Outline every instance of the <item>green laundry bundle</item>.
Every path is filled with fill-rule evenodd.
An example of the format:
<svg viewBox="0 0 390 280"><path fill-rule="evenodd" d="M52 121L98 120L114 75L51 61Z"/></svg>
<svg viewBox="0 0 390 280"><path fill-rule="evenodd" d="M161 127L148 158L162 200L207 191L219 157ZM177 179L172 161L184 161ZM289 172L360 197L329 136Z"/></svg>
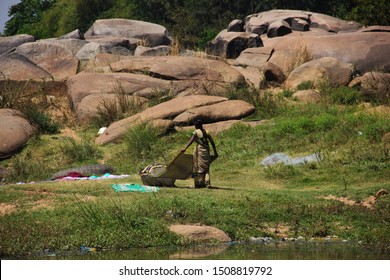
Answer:
<svg viewBox="0 0 390 280"><path fill-rule="evenodd" d="M126 183L128 184L113 184L112 187L115 191L116 192L155 192L159 191L159 187L147 186L135 184L130 184Z"/></svg>

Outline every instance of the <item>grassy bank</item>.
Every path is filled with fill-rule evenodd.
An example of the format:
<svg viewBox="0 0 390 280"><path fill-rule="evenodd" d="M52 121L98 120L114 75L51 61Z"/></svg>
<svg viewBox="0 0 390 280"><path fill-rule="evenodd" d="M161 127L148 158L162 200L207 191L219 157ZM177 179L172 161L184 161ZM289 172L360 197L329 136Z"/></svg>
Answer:
<svg viewBox="0 0 390 280"><path fill-rule="evenodd" d="M256 117L270 119L268 123L253 128L238 124L227 131L214 136L221 157L213 163L211 172L213 189L194 190L191 181L177 181L177 188L162 188L158 193L115 193L110 186L115 183L141 183L137 171L151 163L168 163L184 146L190 134L183 132L170 134L162 137L145 127L139 127L129 133L122 143L98 147L93 144L96 128L80 128L75 131L80 140L70 140L62 134L44 135L34 139L19 155L0 164L14 170L9 178L11 182L45 180L56 171L74 166L102 162L113 166L118 173L132 174L129 178L113 180L68 182L43 182L23 185L9 184L0 187L0 204L3 210L0 219L0 257L14 257L48 249L55 250L78 250L81 245L115 249L157 246L188 243L168 230L169 224L192 224L197 223L214 226L225 231L233 240L244 241L251 237L271 236L278 239L282 227L288 237L302 236L307 238L333 235L378 246L383 249L384 254L389 254L390 230L390 195L381 196L372 209L358 204L350 205L334 200L324 199L330 194L356 201L362 200L383 188L390 191L389 152L382 139L383 135L390 130L389 117L367 114L360 103L342 104L333 100L313 105L296 104L291 98L283 99L268 96L250 101L256 105ZM322 162L298 166L288 166L280 165L265 167L260 164L261 160L276 152L282 152L294 157L320 152L323 157Z"/></svg>

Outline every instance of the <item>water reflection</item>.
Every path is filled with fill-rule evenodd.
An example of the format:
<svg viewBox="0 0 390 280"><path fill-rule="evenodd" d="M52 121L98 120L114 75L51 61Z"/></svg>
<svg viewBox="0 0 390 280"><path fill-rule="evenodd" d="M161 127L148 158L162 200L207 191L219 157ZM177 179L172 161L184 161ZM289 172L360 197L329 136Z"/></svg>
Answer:
<svg viewBox="0 0 390 280"><path fill-rule="evenodd" d="M390 259L390 255L377 250L367 248L356 243L346 242L275 242L267 244L238 244L230 245L226 244L218 245L208 245L185 247L140 248L116 251L107 251L68 253L57 253L43 254L33 257L33 259L76 260L176 260L180 259L184 260L193 259L205 260L209 259L222 260L308 260L371 260Z"/></svg>

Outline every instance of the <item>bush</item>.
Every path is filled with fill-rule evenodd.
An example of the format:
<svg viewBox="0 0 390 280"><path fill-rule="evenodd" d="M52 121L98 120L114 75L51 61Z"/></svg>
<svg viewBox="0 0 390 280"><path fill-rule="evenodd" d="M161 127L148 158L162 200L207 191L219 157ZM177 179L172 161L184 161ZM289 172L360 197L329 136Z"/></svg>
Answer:
<svg viewBox="0 0 390 280"><path fill-rule="evenodd" d="M299 137L315 132L317 129L315 121L311 118L307 117L301 117L294 120L286 119L287 120L282 120L276 123L273 133L276 136L282 136L288 134L295 135L293 136Z"/></svg>
<svg viewBox="0 0 390 280"><path fill-rule="evenodd" d="M255 107L256 111L250 118L268 118L276 116L284 108L281 97L274 95L268 91L261 91L255 88L251 87L230 87L227 92L227 97L231 100L242 100L247 102L251 104Z"/></svg>
<svg viewBox="0 0 390 280"><path fill-rule="evenodd" d="M389 105L390 103L390 84L389 73L384 73L378 72L376 73L372 73L364 75L365 79L364 84L365 84L361 90L364 101L370 102L378 104L382 104Z"/></svg>
<svg viewBox="0 0 390 280"><path fill-rule="evenodd" d="M316 129L320 131L327 131L333 129L338 122L338 117L328 114L324 114L317 117L314 121Z"/></svg>
<svg viewBox="0 0 390 280"><path fill-rule="evenodd" d="M93 140L86 139L84 138L77 142L74 138L69 138L65 140L66 142L61 145L61 150L63 154L67 157L70 163L76 162L80 162L88 160L92 160L99 158L101 155L101 153L97 146L93 142Z"/></svg>
<svg viewBox="0 0 390 280"><path fill-rule="evenodd" d="M53 120L50 115L44 112L49 106L45 93L45 84L41 85L30 81L24 82L19 82L6 79L0 82L0 108L5 108L19 110L27 120L38 128L37 131L39 134L43 133L47 133L51 134L58 133L61 127L60 123Z"/></svg>
<svg viewBox="0 0 390 280"><path fill-rule="evenodd" d="M356 104L362 101L362 94L357 89L351 88L344 86L340 86L342 87L333 88L329 90L329 97L332 103L346 105L351 105Z"/></svg>
<svg viewBox="0 0 390 280"><path fill-rule="evenodd" d="M26 106L24 106L20 109L23 114L23 116L38 128L38 133L41 134L46 133L50 134L54 134L59 132L61 127L60 123L57 122L52 119L50 115L39 110L37 107L33 106L29 108Z"/></svg>
<svg viewBox="0 0 390 280"><path fill-rule="evenodd" d="M93 118L92 123L98 127L104 127L116 121L133 115L141 111L143 107L141 106L140 102L135 99L130 99L128 95L124 89L121 84L116 84L113 89L115 96L114 100L103 98L100 104L97 108L97 115Z"/></svg>
<svg viewBox="0 0 390 280"><path fill-rule="evenodd" d="M312 81L305 81L301 83L297 86L297 88L295 89L299 90L303 90L314 89L315 87L314 82Z"/></svg>
<svg viewBox="0 0 390 280"><path fill-rule="evenodd" d="M313 59L313 55L309 50L306 45L304 45L299 48L294 49L291 54L290 58L287 62L287 72L288 74L301 65Z"/></svg>
<svg viewBox="0 0 390 280"><path fill-rule="evenodd" d="M133 165L135 165L139 168L143 168L145 166L156 162L152 162L152 161L160 158L164 153L164 149L162 145L161 146L160 135L161 133L159 129L148 124L139 124L129 129L125 135L123 140L125 148L124 152L128 158L130 158Z"/></svg>
<svg viewBox="0 0 390 280"><path fill-rule="evenodd" d="M197 48L202 51L205 50L205 45L206 47L207 42L211 41L218 35L218 31L217 31L214 29L206 29L201 32Z"/></svg>
<svg viewBox="0 0 390 280"><path fill-rule="evenodd" d="M10 167L10 171L7 177L7 181L12 182L29 182L35 180L41 180L49 178L51 174L50 166L45 165L43 162L35 160L30 153L23 155L19 155L12 158L9 163Z"/></svg>

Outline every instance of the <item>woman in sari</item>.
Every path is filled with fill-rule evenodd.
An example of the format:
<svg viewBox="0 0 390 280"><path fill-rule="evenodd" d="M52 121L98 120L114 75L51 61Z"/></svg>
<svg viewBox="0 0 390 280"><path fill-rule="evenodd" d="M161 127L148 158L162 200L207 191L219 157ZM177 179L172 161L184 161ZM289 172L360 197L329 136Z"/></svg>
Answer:
<svg viewBox="0 0 390 280"><path fill-rule="evenodd" d="M195 127L195 131L193 132L191 137L185 148L180 152L184 153L193 142L196 142L196 146L194 150L193 157L193 175L195 188L203 188L211 186L210 181L210 175L209 173L211 161L210 150L210 143L212 147L214 152L214 158L218 158L218 155L215 144L211 136L208 131L203 128L202 121L196 120L194 123Z"/></svg>

